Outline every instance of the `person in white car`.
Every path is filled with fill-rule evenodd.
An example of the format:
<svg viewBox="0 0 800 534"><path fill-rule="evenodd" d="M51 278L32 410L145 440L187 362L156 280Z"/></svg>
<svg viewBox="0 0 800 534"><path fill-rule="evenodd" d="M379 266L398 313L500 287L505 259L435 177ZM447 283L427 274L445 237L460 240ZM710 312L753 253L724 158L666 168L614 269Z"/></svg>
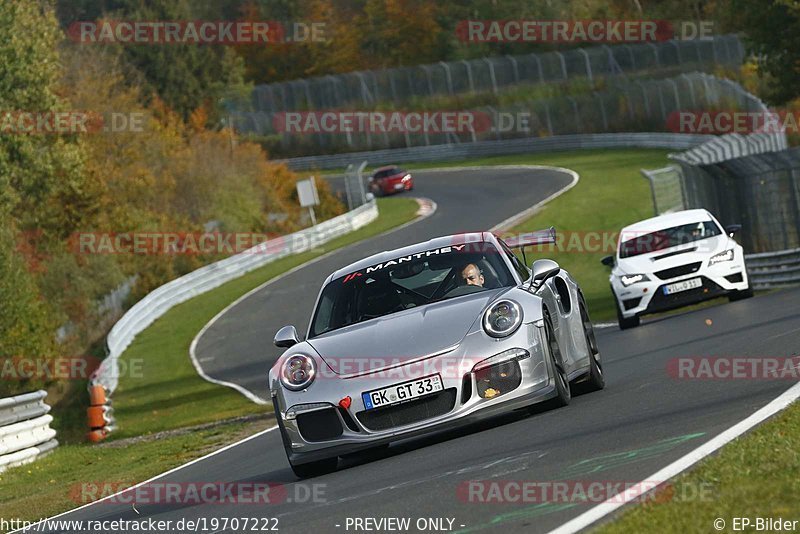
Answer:
<svg viewBox="0 0 800 534"><path fill-rule="evenodd" d="M725 295L732 301L752 296L742 247L732 238L741 226L733 225L724 228L706 209L693 209L663 215L638 222L622 229L615 255L603 258L602 263L612 267L610 279L611 289L616 303L618 322L621 330L638 326L642 315L664 311Z"/></svg>

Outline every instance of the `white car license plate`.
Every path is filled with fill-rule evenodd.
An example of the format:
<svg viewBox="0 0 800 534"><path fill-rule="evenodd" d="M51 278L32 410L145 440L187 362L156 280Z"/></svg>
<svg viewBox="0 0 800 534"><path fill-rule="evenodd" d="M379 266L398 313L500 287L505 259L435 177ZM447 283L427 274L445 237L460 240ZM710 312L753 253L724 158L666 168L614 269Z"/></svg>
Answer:
<svg viewBox="0 0 800 534"><path fill-rule="evenodd" d="M664 286L663 291L664 294L667 295L676 293L692 289L697 288L702 286L702 278L693 278Z"/></svg>
<svg viewBox="0 0 800 534"><path fill-rule="evenodd" d="M368 392L362 393L362 397L366 409L368 410L406 401L443 390L443 385L440 375L436 374L407 382Z"/></svg>
<svg viewBox="0 0 800 534"><path fill-rule="evenodd" d="M404 188L405 187L403 183L398 183L394 185L394 189L396 190L400 190Z"/></svg>

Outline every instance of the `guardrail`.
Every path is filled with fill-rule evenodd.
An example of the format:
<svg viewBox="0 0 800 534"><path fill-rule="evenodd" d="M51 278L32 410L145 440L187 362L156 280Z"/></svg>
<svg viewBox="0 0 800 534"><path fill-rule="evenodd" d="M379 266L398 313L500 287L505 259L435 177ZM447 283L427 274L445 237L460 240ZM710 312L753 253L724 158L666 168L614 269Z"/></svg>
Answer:
<svg viewBox="0 0 800 534"><path fill-rule="evenodd" d="M752 286L756 289L769 289L794 284L800 284L800 248L794 249L746 255L745 257Z"/></svg>
<svg viewBox="0 0 800 534"><path fill-rule="evenodd" d="M469 143L432 145L337 154L321 156L308 156L281 160L294 170L329 169L342 168L354 160L367 160L375 162L395 163L458 160L480 157L529 153L544 153L567 150L613 148L657 148L688 149L714 138L714 136L698 134L655 133L615 133L593 134L558 135L550 137L532 137L515 139L484 141Z"/></svg>
<svg viewBox="0 0 800 534"><path fill-rule="evenodd" d="M371 201L358 208L309 228L264 242L241 253L202 267L155 289L129 309L110 331L106 341L108 354L90 380L90 390L101 385L109 395L117 388L119 375L117 360L137 335L174 306L217 287L248 272L281 258L310 250L335 238L364 226L379 216L376 202Z"/></svg>
<svg viewBox="0 0 800 534"><path fill-rule="evenodd" d="M41 390L17 396L0 399L0 473L9 467L25 464L32 461L54 449L58 446L58 442L55 438L56 432L49 426L54 418L49 414L50 408L44 401L47 393Z"/></svg>

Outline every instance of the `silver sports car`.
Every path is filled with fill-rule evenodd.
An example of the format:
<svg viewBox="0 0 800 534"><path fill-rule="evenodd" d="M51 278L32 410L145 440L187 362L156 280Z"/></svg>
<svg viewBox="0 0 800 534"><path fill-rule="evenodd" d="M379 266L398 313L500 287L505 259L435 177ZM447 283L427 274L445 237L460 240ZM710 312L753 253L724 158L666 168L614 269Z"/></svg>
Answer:
<svg viewBox="0 0 800 534"><path fill-rule="evenodd" d="M287 455L295 475L306 477L335 469L338 456L486 418L549 400L562 407L571 401L571 383L584 382L587 389L602 389L604 384L601 362L586 304L576 281L553 260L537 259L529 270L510 249L555 240L553 228L507 242L488 232L448 236L371 256L328 275L317 299L305 340L301 341L294 326L282 327L275 336L275 345L286 349L269 372L269 388Z"/></svg>

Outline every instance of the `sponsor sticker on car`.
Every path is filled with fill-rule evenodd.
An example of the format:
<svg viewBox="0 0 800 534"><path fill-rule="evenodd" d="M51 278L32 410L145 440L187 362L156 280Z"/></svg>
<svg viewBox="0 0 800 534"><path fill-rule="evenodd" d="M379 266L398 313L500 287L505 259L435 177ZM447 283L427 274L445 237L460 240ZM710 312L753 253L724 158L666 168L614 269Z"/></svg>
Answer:
<svg viewBox="0 0 800 534"><path fill-rule="evenodd" d="M367 392L362 393L362 399L367 410L383 407L413 399L443 390L443 385L440 375L436 374L418 379Z"/></svg>

